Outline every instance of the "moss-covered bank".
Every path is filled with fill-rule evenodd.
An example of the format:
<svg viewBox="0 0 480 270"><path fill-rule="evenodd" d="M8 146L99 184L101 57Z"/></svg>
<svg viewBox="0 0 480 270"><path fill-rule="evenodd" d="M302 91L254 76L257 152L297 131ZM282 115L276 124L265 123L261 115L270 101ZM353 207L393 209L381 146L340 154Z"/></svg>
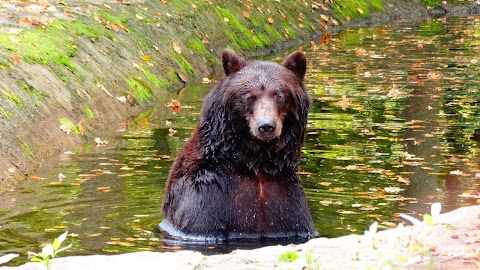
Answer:
<svg viewBox="0 0 480 270"><path fill-rule="evenodd" d="M94 136L99 130L111 128L112 124L137 114L143 109L154 104L165 92L177 89L190 80L206 76L219 66L218 55L225 46L250 56L263 55L305 42L322 33L336 31L353 23L383 20L426 18L429 10L418 0L395 1L391 0L300 1L255 0L241 1L212 0L126 1L65 1L59 2L49 1L49 6L38 6L35 1L4 3L1 9L5 15L0 22L0 176L0 192L10 189L19 180L23 179L49 158Z"/></svg>

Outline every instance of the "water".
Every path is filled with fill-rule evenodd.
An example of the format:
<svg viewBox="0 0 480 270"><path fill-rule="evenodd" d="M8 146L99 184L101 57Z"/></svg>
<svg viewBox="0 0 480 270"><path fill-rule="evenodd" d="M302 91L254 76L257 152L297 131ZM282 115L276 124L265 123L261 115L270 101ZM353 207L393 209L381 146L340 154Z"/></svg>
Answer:
<svg viewBox="0 0 480 270"><path fill-rule="evenodd" d="M478 142L480 138L479 101L480 89L480 20L476 18L456 18L429 21L417 26L402 25L353 29L331 36L325 36L304 48L309 63L307 83L314 102L308 122L309 132L303 152L301 173L311 213L319 232L328 238L362 232L375 220L386 227L399 222L398 213L408 213L417 217L428 212L431 202L441 202L444 211L480 203L480 159ZM110 142L104 147L91 142L60 156L58 161L43 168L14 191L2 195L0 199L0 255L13 252L23 254L11 264L26 262L26 251L40 251L42 243L47 243L68 229L70 234L66 241L74 246L60 256L73 255L119 253L144 250L161 251L189 248L208 252L227 252L236 248L253 248L270 242L240 242L210 246L180 244L167 238L155 229L162 218L159 212L168 171L177 152L192 132L204 97L213 85L197 84L159 101L159 105L130 121L121 124L119 131L112 136L100 138ZM172 98L179 99L184 108L174 114L164 105ZM286 55L269 58L281 62ZM169 129L176 129L173 135Z"/></svg>

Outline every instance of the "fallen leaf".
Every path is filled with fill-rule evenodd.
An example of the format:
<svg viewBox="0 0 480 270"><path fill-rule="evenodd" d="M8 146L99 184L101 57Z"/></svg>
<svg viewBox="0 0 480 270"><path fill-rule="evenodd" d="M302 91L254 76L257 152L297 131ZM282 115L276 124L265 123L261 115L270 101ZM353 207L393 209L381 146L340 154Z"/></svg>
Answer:
<svg viewBox="0 0 480 270"><path fill-rule="evenodd" d="M182 54L182 50L180 46L176 43L174 41L173 46L173 48L176 53L178 54Z"/></svg>
<svg viewBox="0 0 480 270"><path fill-rule="evenodd" d="M96 86L106 93L108 96L113 97L114 97L101 83L97 82Z"/></svg>
<svg viewBox="0 0 480 270"><path fill-rule="evenodd" d="M72 130L72 127L71 126L67 124L64 124L60 126L60 129L67 134L71 134Z"/></svg>
<svg viewBox="0 0 480 270"><path fill-rule="evenodd" d="M245 18L250 19L250 16L248 12L244 11L242 11L242 14Z"/></svg>
<svg viewBox="0 0 480 270"><path fill-rule="evenodd" d="M18 64L20 64L20 59L18 55L19 54L13 53L12 55L12 59Z"/></svg>
<svg viewBox="0 0 480 270"><path fill-rule="evenodd" d="M274 21L272 17L268 17L268 19L267 19L270 24L273 24Z"/></svg>
<svg viewBox="0 0 480 270"><path fill-rule="evenodd" d="M208 78L203 78L202 82L205 84L207 84L211 83L211 80Z"/></svg>
<svg viewBox="0 0 480 270"><path fill-rule="evenodd" d="M45 178L37 176L31 176L31 180L35 181L44 180Z"/></svg>
<svg viewBox="0 0 480 270"><path fill-rule="evenodd" d="M169 128L169 134L167 135L172 136L178 132L174 129L172 128Z"/></svg>
<svg viewBox="0 0 480 270"><path fill-rule="evenodd" d="M330 20L326 15L322 14L320 14L321 19L325 21L325 22L329 22Z"/></svg>
<svg viewBox="0 0 480 270"><path fill-rule="evenodd" d="M404 189L402 189L398 187L385 187L384 190L388 193L394 193L394 194L398 193L403 190Z"/></svg>
<svg viewBox="0 0 480 270"><path fill-rule="evenodd" d="M108 141L104 141L97 137L98 138L94 138L96 139L94 140L96 144L96 146L100 146L108 144Z"/></svg>
<svg viewBox="0 0 480 270"><path fill-rule="evenodd" d="M128 98L124 96L119 96L121 97L116 97L118 101L123 102L121 103L126 103L128 99Z"/></svg>
<svg viewBox="0 0 480 270"><path fill-rule="evenodd" d="M178 75L180 79L184 82L187 82L188 81L188 77L183 74L179 72Z"/></svg>
<svg viewBox="0 0 480 270"><path fill-rule="evenodd" d="M147 55L143 55L142 58L143 61L149 61L150 59L151 58Z"/></svg>

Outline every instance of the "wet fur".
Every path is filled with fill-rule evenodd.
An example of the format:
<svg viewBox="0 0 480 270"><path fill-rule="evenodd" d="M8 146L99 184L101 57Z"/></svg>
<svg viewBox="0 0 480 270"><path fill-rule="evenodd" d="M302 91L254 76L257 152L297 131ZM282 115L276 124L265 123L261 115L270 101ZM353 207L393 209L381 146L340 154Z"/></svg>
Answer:
<svg viewBox="0 0 480 270"><path fill-rule="evenodd" d="M222 55L222 62L226 76L206 97L198 124L192 136L179 153L169 175L162 208L165 218L160 227L174 235L182 237L200 239L216 239L274 237L288 237L292 236L311 237L317 235L307 207L305 195L297 174L301 148L305 137L305 130L310 101L303 82L306 65L304 53L296 52L287 57L282 65L266 61L247 61L226 49ZM248 101L248 96L253 94L266 99L275 98L275 91L281 91L285 96L284 103L274 102L271 109L274 119L281 121L282 127L279 137L266 141L258 139L251 131L255 104Z"/></svg>

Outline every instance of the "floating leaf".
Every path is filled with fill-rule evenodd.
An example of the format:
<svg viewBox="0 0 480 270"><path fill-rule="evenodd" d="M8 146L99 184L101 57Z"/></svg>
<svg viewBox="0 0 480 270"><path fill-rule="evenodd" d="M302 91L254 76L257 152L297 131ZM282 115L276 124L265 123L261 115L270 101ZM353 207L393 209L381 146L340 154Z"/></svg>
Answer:
<svg viewBox="0 0 480 270"><path fill-rule="evenodd" d="M343 108L341 109L345 111L348 107L352 105L352 101L345 96L347 95L342 95L342 99L343 100L339 101L339 105Z"/></svg>
<svg viewBox="0 0 480 270"><path fill-rule="evenodd" d="M169 128L169 134L167 135L172 136L178 132L174 129L172 128Z"/></svg>
<svg viewBox="0 0 480 270"><path fill-rule="evenodd" d="M182 106L179 100L172 99L166 106L174 113L178 113L182 107Z"/></svg>

